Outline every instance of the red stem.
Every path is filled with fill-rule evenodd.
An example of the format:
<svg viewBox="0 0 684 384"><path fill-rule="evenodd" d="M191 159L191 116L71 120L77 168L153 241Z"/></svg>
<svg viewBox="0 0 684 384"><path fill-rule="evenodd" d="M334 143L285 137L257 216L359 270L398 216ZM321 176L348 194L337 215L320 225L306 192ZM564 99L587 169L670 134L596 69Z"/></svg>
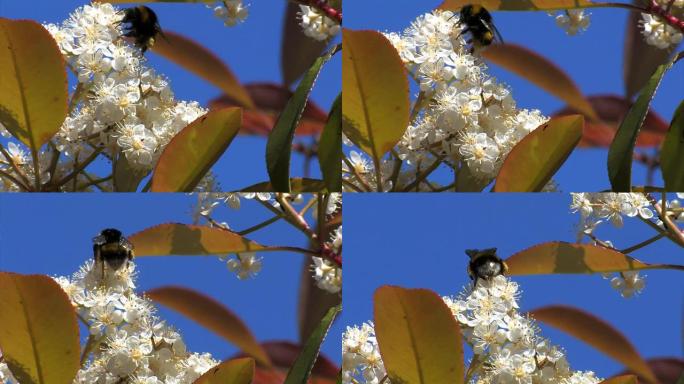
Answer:
<svg viewBox="0 0 684 384"><path fill-rule="evenodd" d="M670 25L675 28L677 28L684 33L684 20L681 20L675 16L670 12L669 8L664 8L658 4L655 0L651 0L651 4L648 8L649 12L658 16L664 20Z"/></svg>
<svg viewBox="0 0 684 384"><path fill-rule="evenodd" d="M342 24L342 12L336 9L331 6L324 0L304 0L303 2L310 6L311 6L325 13L326 16L336 21L340 24Z"/></svg>

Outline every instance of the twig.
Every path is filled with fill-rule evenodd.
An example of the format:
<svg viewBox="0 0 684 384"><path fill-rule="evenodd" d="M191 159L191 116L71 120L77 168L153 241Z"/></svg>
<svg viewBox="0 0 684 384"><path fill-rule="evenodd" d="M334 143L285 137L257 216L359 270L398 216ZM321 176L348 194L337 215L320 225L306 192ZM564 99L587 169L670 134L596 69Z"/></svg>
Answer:
<svg viewBox="0 0 684 384"><path fill-rule="evenodd" d="M637 250L650 244L666 236L664 233L660 233L656 235L631 247L624 249L619 251L620 253L627 254Z"/></svg>

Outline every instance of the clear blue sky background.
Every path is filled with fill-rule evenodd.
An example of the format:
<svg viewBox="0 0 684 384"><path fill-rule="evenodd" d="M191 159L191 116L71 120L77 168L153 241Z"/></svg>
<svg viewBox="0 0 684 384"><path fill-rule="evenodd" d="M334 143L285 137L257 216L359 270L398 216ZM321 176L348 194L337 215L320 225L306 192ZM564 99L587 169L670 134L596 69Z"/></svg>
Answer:
<svg viewBox="0 0 684 384"><path fill-rule="evenodd" d="M546 12L493 12L494 21L505 41L525 46L549 59L570 75L585 95L613 93L620 95L624 94L622 63L624 39L628 13L625 9L591 9L591 25L587 31L577 36L568 36ZM345 28L356 29L369 29L394 32L402 31L419 15L430 11L438 6L442 0L392 0L366 1L350 0L344 4ZM581 149L574 152L555 177L563 191L596 191L609 189L606 165L607 149ZM563 107L564 103L516 75L492 66L490 73L512 87L514 98L520 107L540 110L547 116ZM684 97L684 66L681 62L666 75L653 101L653 107L668 123L671 119L673 112ZM635 184L645 184L645 167L635 166L633 178ZM659 175L656 184L662 185Z"/></svg>
<svg viewBox="0 0 684 384"><path fill-rule="evenodd" d="M105 195L83 194L1 194L0 199L0 270L26 274L71 275L87 259L92 257L92 238L103 228L112 227L120 229L127 235L155 225L167 222L193 223L190 213L196 197L183 194L109 194ZM140 291L166 285L183 285L213 297L237 314L248 326L259 341L286 340L298 342L297 313L296 309L300 275L304 258L300 254L280 252L263 253L263 271L254 279L243 281L237 279L217 257L161 257L136 259L139 273L138 286ZM191 351L212 353L217 359L224 359L236 353L237 349L219 337L172 311L161 308L160 316L179 329ZM271 217L261 205L253 201L243 200L242 208L236 211L226 208L218 209L215 219L227 222L235 230L243 229ZM280 222L264 230L254 233L250 238L264 244L306 246L306 241L302 235L288 225ZM340 337L330 336L323 345L323 354L339 363ZM339 323L331 329L331 335L341 335L341 327Z"/></svg>
<svg viewBox="0 0 684 384"><path fill-rule="evenodd" d="M220 19L214 16L212 10L200 3L157 3L149 5L158 15L162 29L176 32L202 43L221 58L242 82L281 82L280 61L280 47L282 36L282 25L287 2L283 0L247 1L251 13L244 23L235 27L225 27ZM237 190L268 179L265 162L265 138L248 136L237 137L214 168L224 190ZM91 2L82 0L38 0L34 1L0 0L0 16L15 19L31 19L41 22L61 23L76 7ZM220 90L180 67L151 53L148 64L160 73L167 76L177 99L197 101L205 107L208 101L220 95ZM341 60L337 54L323 69L312 93L312 98L323 110L328 111L334 99L341 90ZM292 175L301 177L303 170L303 157L295 154L292 160ZM315 162L311 166L312 177L320 177L319 165ZM117 7L125 8L133 5L123 4Z"/></svg>
<svg viewBox="0 0 684 384"><path fill-rule="evenodd" d="M466 272L468 258L464 249L497 247L502 258L536 244L552 240L575 241L574 225L578 222L578 215L569 213L570 196L566 194L485 194L433 195L417 194L365 195L347 194L345 198L345 245L347 257L345 263L343 322L345 326L371 320L373 315L373 293L379 287L386 284L433 289L441 295L456 295L470 282ZM522 293L519 303L522 311L553 304L571 305L588 311L605 320L628 337L642 355L648 358L660 356L682 356L682 305L684 298L684 276L681 271L653 270L647 272L646 288L641 295L628 300L622 298L600 275L560 275L512 277L520 286ZM546 326L542 326L544 335L565 349L573 369L592 370L603 378L622 371L621 365L599 353L587 345ZM613 240L616 247L628 247L651 236L646 226L637 220L629 220L622 231L600 226L597 233L601 238ZM632 255L643 261L684 264L684 252L672 243L662 240ZM356 214L358 212L373 212L372 216Z"/></svg>

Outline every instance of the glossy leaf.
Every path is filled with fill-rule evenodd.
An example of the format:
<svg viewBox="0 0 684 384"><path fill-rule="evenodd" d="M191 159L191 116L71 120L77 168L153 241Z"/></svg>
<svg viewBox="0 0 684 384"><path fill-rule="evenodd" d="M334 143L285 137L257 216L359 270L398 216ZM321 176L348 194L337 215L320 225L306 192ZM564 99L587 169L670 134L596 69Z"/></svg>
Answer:
<svg viewBox="0 0 684 384"><path fill-rule="evenodd" d="M313 193L326 191L325 181L321 180L304 178L294 178L290 180L291 192L294 193ZM242 189L241 192L276 192L270 182L262 182Z"/></svg>
<svg viewBox="0 0 684 384"><path fill-rule="evenodd" d="M318 153L321 170L328 192L341 191L341 185L342 141L342 136L341 95L338 95L334 102L329 115L328 120L320 139Z"/></svg>
<svg viewBox="0 0 684 384"><path fill-rule="evenodd" d="M325 338L333 322L341 310L341 306L335 306L329 310L323 318L318 326L308 338L299 356L289 371L284 384L306 384L314 365L320 350L321 344Z"/></svg>
<svg viewBox="0 0 684 384"><path fill-rule="evenodd" d="M383 286L376 291L374 297L374 312L375 330L382 358L389 377L392 382L417 384L439 384L463 383L463 350L459 327L450 310L437 294L425 289L408 289L392 286Z"/></svg>
<svg viewBox="0 0 684 384"><path fill-rule="evenodd" d="M614 250L598 246L586 244L577 244L555 241L539 244L510 256L506 261L508 268L507 275L565 274L598 273L654 269L675 269L684 270L684 266L663 264L647 264Z"/></svg>
<svg viewBox="0 0 684 384"><path fill-rule="evenodd" d="M343 29L343 94L342 101L343 129L347 137L374 159L379 159L400 140L409 123L409 90L407 74L401 59L390 41L377 31L355 31Z"/></svg>
<svg viewBox="0 0 684 384"><path fill-rule="evenodd" d="M266 149L266 160L267 168L272 187L278 192L291 192L290 177L290 163L292 144L296 128L304 110L311 91L323 65L332 58L340 47L336 46L314 61L298 85L294 94L281 113L272 132L269 134Z"/></svg>
<svg viewBox="0 0 684 384"><path fill-rule="evenodd" d="M176 255L222 255L233 253L259 251L265 247L233 232L219 228L204 226L169 223L154 226L134 234L128 238L134 246L134 252L137 257Z"/></svg>
<svg viewBox="0 0 684 384"><path fill-rule="evenodd" d="M158 303L178 312L227 340L264 365L271 365L270 359L254 337L248 327L242 322L240 318L219 302L201 293L188 288L177 286L165 286L145 292L146 296Z"/></svg>
<svg viewBox="0 0 684 384"><path fill-rule="evenodd" d="M577 146L582 147L608 147L613 140L619 125L632 106L632 102L621 96L609 94L593 95L586 98L596 112L600 120L598 121L586 120L582 138ZM638 147L651 147L660 146L668 129L668 123L651 109L647 114L642 128L635 144ZM567 106L551 115L554 117L581 113L577 109Z"/></svg>
<svg viewBox="0 0 684 384"><path fill-rule="evenodd" d="M500 0L444 0L438 8L447 10L458 11L462 6L470 4L479 4L490 10L520 11L539 10L556 10L580 8L585 8L594 6L590 0L518 0L514 1Z"/></svg>
<svg viewBox="0 0 684 384"><path fill-rule="evenodd" d="M620 362L652 383L657 383L656 377L634 347L627 338L609 324L597 317L580 309L567 306L554 305L540 308L529 312L535 319L571 335L585 342L610 357Z"/></svg>
<svg viewBox="0 0 684 384"><path fill-rule="evenodd" d="M194 384L251 384L254 378L255 366L254 360L250 358L240 358L225 361L221 363L216 367L212 368L192 383Z"/></svg>
<svg viewBox="0 0 684 384"><path fill-rule="evenodd" d="M633 98L643 87L659 65L666 63L672 53L673 49L662 49L649 44L645 40L643 34L643 27L639 24L642 19L641 13L637 12L630 12L628 16L623 54L623 76L625 87L625 95L628 100L632 100ZM640 3L640 1L632 1L632 3Z"/></svg>
<svg viewBox="0 0 684 384"><path fill-rule="evenodd" d="M282 85L268 82L246 83L245 88L256 105L256 110L243 110L243 124L240 133L267 136L271 131L280 113L294 93ZM317 134L321 132L327 120L327 113L320 108L313 100L309 99L297 126L295 134L299 136ZM232 106L238 106L239 102L226 95L209 101L209 106L211 110Z"/></svg>
<svg viewBox="0 0 684 384"><path fill-rule="evenodd" d="M537 128L522 139L510 152L504 161L497 177L493 191L498 192L539 192L548 182L566 160L581 138L584 121L582 116L575 115L554 118Z"/></svg>
<svg viewBox="0 0 684 384"><path fill-rule="evenodd" d="M297 310L298 316L299 340L304 343L320 322L330 308L341 304L341 295L331 293L318 287L311 271L311 263L308 259L303 261L302 265L300 278Z"/></svg>
<svg viewBox="0 0 684 384"><path fill-rule="evenodd" d="M20 140L35 153L58 131L67 115L67 99L68 95L65 63L56 42L45 28L35 21L25 20L11 20L0 17L0 72L2 76L0 83L0 123L14 136Z"/></svg>
<svg viewBox="0 0 684 384"><path fill-rule="evenodd" d="M667 191L684 191L684 101L682 101L676 110L671 124L665 140L663 144L660 156L662 172L663 178L665 182L665 187Z"/></svg>
<svg viewBox="0 0 684 384"><path fill-rule="evenodd" d="M508 44L494 44L482 51L482 55L486 60L514 73L522 77L564 101L593 120L598 118L590 104L570 77L556 65L544 57L533 51L520 45L507 43Z"/></svg>
<svg viewBox="0 0 684 384"><path fill-rule="evenodd" d="M254 104L247 92L233 73L223 61L208 49L199 43L187 37L171 31L164 30L164 37L158 37L151 49L155 53L177 64L202 78L223 91L223 92L239 102L242 107L253 108Z"/></svg>
<svg viewBox="0 0 684 384"><path fill-rule="evenodd" d="M327 45L325 41L318 41L305 35L300 24L300 17L298 13L300 9L299 5L294 2L288 2L287 9L284 15L283 26L283 32L281 44L281 58L280 62L284 85L289 86L302 76L305 72L321 54Z"/></svg>
<svg viewBox="0 0 684 384"><path fill-rule="evenodd" d="M274 367L285 369L285 373L293 366L303 349L302 345L287 341L278 340L276 341L270 341L262 343L262 346L270 358ZM312 376L324 378L334 378L340 368L323 354L320 354L312 370ZM285 374L283 378L278 384L282 384Z"/></svg>
<svg viewBox="0 0 684 384"><path fill-rule="evenodd" d="M637 377L633 375L622 375L624 376L619 376L607 379L600 382L599 384L637 384L639 383Z"/></svg>
<svg viewBox="0 0 684 384"><path fill-rule="evenodd" d="M228 147L240 129L242 117L240 108L226 108L218 110L211 111L195 120L173 137L162 153L154 170L151 187L151 192L191 192Z"/></svg>
<svg viewBox="0 0 684 384"><path fill-rule="evenodd" d="M11 273L0 272L0 347L4 359L15 378L22 384L72 384L80 365L79 329L76 314L68 297L57 283L51 277L40 275L22 275Z"/></svg>
<svg viewBox="0 0 684 384"><path fill-rule="evenodd" d="M674 64L676 57L667 63L659 66L656 70L640 93L636 101L622 122L609 149L608 158L608 173L613 192L629 192L631 189L631 175L633 152L636 139L648 111L650 103L661 80L666 71Z"/></svg>

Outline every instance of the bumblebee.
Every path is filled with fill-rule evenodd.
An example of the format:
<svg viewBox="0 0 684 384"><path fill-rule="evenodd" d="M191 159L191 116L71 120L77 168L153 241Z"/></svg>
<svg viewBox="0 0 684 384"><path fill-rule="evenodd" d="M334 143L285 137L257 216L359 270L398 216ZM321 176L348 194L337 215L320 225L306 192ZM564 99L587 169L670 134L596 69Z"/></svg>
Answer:
<svg viewBox="0 0 684 384"><path fill-rule="evenodd" d="M135 45L139 47L144 54L147 49L153 46L157 34L164 36L155 13L153 10L146 6L140 6L125 9L121 23L126 24L123 36L130 37L135 40Z"/></svg>
<svg viewBox="0 0 684 384"><path fill-rule="evenodd" d="M128 267L128 263L134 258L133 246L122 234L118 229L108 228L101 231L99 235L93 238L93 249L95 264L102 264L102 278L104 278L104 273L105 265L113 271L118 271L125 263Z"/></svg>
<svg viewBox="0 0 684 384"><path fill-rule="evenodd" d="M508 268L505 262L496 255L497 248L490 248L481 250L473 249L469 249L464 252L471 258L468 267L468 274L476 286L478 279L489 280L496 276L504 274L507 272Z"/></svg>
<svg viewBox="0 0 684 384"><path fill-rule="evenodd" d="M485 8L480 5L466 5L461 8L460 13L459 24L465 26L459 35L459 36L468 32L471 34L473 47L478 46L487 46L496 40L503 42L501 35L492 22L492 16Z"/></svg>

